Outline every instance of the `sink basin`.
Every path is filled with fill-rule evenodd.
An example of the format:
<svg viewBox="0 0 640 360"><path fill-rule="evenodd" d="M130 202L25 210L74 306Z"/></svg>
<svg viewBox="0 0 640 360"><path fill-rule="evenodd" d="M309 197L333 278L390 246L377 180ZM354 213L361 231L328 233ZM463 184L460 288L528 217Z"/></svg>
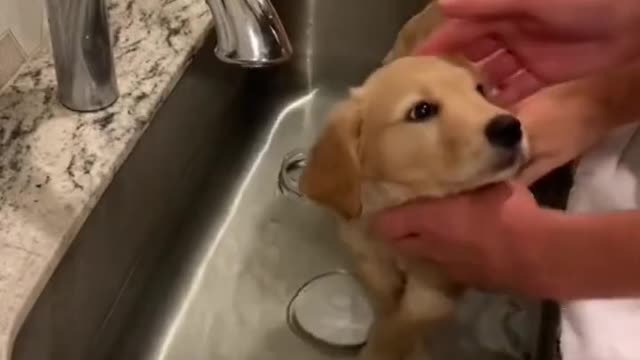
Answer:
<svg viewBox="0 0 640 360"><path fill-rule="evenodd" d="M207 40L94 210L38 300L18 334L13 353L14 360L139 360L245 360L350 359L355 355L353 349L320 347L299 335L287 320L287 306L300 287L315 277L334 271L348 271L351 265L336 236L336 225L331 215L300 196L296 182L307 151L323 125L324 116L334 102L346 94L348 88L361 82L380 62L404 22L426 4L423 0L322 0L273 0L290 36L295 52L293 60L277 67L247 70L227 65L215 60L213 36ZM475 359L550 359L554 349L557 312L554 304L524 302L524 351L520 357L468 357ZM552 176L538 185L541 202L560 208L564 184Z"/></svg>

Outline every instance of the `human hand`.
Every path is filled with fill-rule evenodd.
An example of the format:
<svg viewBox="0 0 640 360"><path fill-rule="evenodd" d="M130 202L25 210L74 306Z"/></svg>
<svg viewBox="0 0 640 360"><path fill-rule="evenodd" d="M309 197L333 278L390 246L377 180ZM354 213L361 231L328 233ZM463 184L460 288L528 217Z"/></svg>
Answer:
<svg viewBox="0 0 640 360"><path fill-rule="evenodd" d="M635 0L467 0L440 0L439 4L442 12L449 20L418 49L419 54L434 54L450 52L459 52L478 64L494 88L494 99L503 105L511 104L547 86L592 74L627 62L640 54L640 43L634 35L640 28L640 4Z"/></svg>
<svg viewBox="0 0 640 360"><path fill-rule="evenodd" d="M614 114L608 114L599 102L592 97L594 93L589 91L588 87L598 85L594 82L588 81L582 81L569 84L563 84L549 88L535 94L516 105L513 110L521 121L526 130L529 143L530 159L518 175L517 179L526 185L530 185L553 170L575 159L602 140L621 120ZM613 121L610 117L616 117Z"/></svg>
<svg viewBox="0 0 640 360"><path fill-rule="evenodd" d="M528 294L535 293L537 288L535 271L531 257L537 252L530 250L536 245L531 242L533 230L544 223L546 210L540 209L532 195L525 186L515 183L493 185L476 191L439 200L412 203L380 213L372 223L373 230L408 254L430 260L441 266L448 275L461 282L485 288L506 289Z"/></svg>

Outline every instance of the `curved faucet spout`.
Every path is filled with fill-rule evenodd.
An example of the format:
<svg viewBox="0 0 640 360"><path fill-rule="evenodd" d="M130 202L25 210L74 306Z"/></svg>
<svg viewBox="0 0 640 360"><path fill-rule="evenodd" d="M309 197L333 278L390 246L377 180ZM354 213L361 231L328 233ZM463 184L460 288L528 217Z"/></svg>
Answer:
<svg viewBox="0 0 640 360"><path fill-rule="evenodd" d="M236 64L246 67L263 67L281 63L289 59L293 53L291 44L284 28L273 6L269 0L206 0L213 14L217 35L217 41L216 54L221 61Z"/></svg>

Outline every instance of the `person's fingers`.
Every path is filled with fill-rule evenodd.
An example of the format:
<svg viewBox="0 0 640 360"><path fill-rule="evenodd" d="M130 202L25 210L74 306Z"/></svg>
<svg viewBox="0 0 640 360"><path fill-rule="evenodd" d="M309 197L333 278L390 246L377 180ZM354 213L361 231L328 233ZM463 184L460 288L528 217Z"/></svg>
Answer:
<svg viewBox="0 0 640 360"><path fill-rule="evenodd" d="M520 183L512 181L506 181L486 186L472 192L474 198L468 197L467 200L472 200L476 205L481 204L485 207L489 204L503 204L508 201L516 192L520 191L522 186Z"/></svg>
<svg viewBox="0 0 640 360"><path fill-rule="evenodd" d="M447 241L438 241L432 237L424 236L412 236L400 239L394 242L394 247L401 253L414 258L422 258L431 262L435 265L442 267L449 267L449 264L456 263L465 264L463 260L465 255L461 249L454 244Z"/></svg>
<svg viewBox="0 0 640 360"><path fill-rule="evenodd" d="M388 239L401 239L410 236L416 235L418 232L416 229L414 211L410 211L413 209L399 208L386 210L374 216L370 224L371 227L374 232L383 238Z"/></svg>
<svg viewBox="0 0 640 360"><path fill-rule="evenodd" d="M470 21L453 19L447 21L430 35L423 44L418 47L415 52L416 55L433 55L463 52L477 42L479 46L473 46L471 52L477 60L489 55L499 49L498 43L488 41L480 42L483 39L487 39L491 29L489 25ZM475 61L473 58L469 60Z"/></svg>
<svg viewBox="0 0 640 360"><path fill-rule="evenodd" d="M395 244L396 248L403 254L408 256L421 258L429 261L434 266L447 274L452 280L469 285L478 285L476 280L480 277L477 267L467 261L464 260L464 256L458 248L448 246L449 242L443 242L433 243L422 237L412 237L399 240Z"/></svg>
<svg viewBox="0 0 640 360"><path fill-rule="evenodd" d="M479 63L479 69L485 76L492 85L501 84L507 79L513 76L523 68L515 56L506 50L500 50L495 54Z"/></svg>
<svg viewBox="0 0 640 360"><path fill-rule="evenodd" d="M385 210L373 217L371 224L370 224L374 232L386 239L401 239L413 236L422 232L425 220L429 218L429 206L421 203L411 204Z"/></svg>
<svg viewBox="0 0 640 360"><path fill-rule="evenodd" d="M543 160L533 162L527 166L517 175L515 180L527 186L531 185L544 176L556 168L561 165L555 166L551 161Z"/></svg>
<svg viewBox="0 0 640 360"><path fill-rule="evenodd" d="M543 176L543 170L545 166L544 161L534 161L521 170L516 176L515 180L528 186L532 185L534 183Z"/></svg>
<svg viewBox="0 0 640 360"><path fill-rule="evenodd" d="M478 268L467 263L462 262L460 263L448 263L445 269L443 269L450 278L460 284L463 284L467 286L471 286L477 289L485 290L485 284L483 284L483 281L479 281L482 277L480 276L480 272Z"/></svg>
<svg viewBox="0 0 640 360"><path fill-rule="evenodd" d="M413 258L420 258L429 262L430 266L434 267L440 271L444 272L449 278L457 283L474 286L478 286L478 269L467 261L464 261L459 249L447 247L448 242L439 242L436 244L420 237L414 237L400 240L395 243L395 247L402 253Z"/></svg>
<svg viewBox="0 0 640 360"><path fill-rule="evenodd" d="M417 236L409 236L398 240L395 243L396 248L402 253L414 257L425 257L434 262L440 261L439 256L434 256L433 252L425 251L427 249L434 250L434 247L430 246L426 246L424 239L422 237L415 235Z"/></svg>
<svg viewBox="0 0 640 360"><path fill-rule="evenodd" d="M503 17L522 13L526 6L527 0L439 0L438 4L443 14L448 17L467 18L477 18L475 19Z"/></svg>
<svg viewBox="0 0 640 360"><path fill-rule="evenodd" d="M501 84L497 84L499 90L495 95L494 100L503 106L509 106L533 94L548 84L545 84L529 72L523 69L522 69L512 76L504 80Z"/></svg>
<svg viewBox="0 0 640 360"><path fill-rule="evenodd" d="M473 62L478 62L483 60L493 55L498 53L505 48L504 47L503 44L496 40L490 37L484 37L476 40L465 48L461 50L463 55L469 60Z"/></svg>

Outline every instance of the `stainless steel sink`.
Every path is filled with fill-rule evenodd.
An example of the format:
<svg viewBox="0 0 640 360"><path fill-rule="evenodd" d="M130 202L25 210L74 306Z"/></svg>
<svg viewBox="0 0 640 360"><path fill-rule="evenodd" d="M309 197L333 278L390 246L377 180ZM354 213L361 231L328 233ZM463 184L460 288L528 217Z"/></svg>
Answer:
<svg viewBox="0 0 640 360"><path fill-rule="evenodd" d="M140 360L246 360L351 359L354 352L320 348L297 335L287 323L286 307L298 288L314 276L338 269L349 269L349 262L336 239L335 222L327 213L300 197L296 187L296 176L304 162L305 153L323 125L324 115L332 104L380 63L401 25L426 3L422 0L274 0L275 5L289 33L296 54L291 62L273 68L245 70L215 60L213 37L207 41L87 221L27 319L17 338L13 360ZM525 303L527 320L523 330L527 349L520 359L550 359L554 348L556 313L553 304ZM553 178L539 190L558 198ZM475 354L468 359L505 359Z"/></svg>

